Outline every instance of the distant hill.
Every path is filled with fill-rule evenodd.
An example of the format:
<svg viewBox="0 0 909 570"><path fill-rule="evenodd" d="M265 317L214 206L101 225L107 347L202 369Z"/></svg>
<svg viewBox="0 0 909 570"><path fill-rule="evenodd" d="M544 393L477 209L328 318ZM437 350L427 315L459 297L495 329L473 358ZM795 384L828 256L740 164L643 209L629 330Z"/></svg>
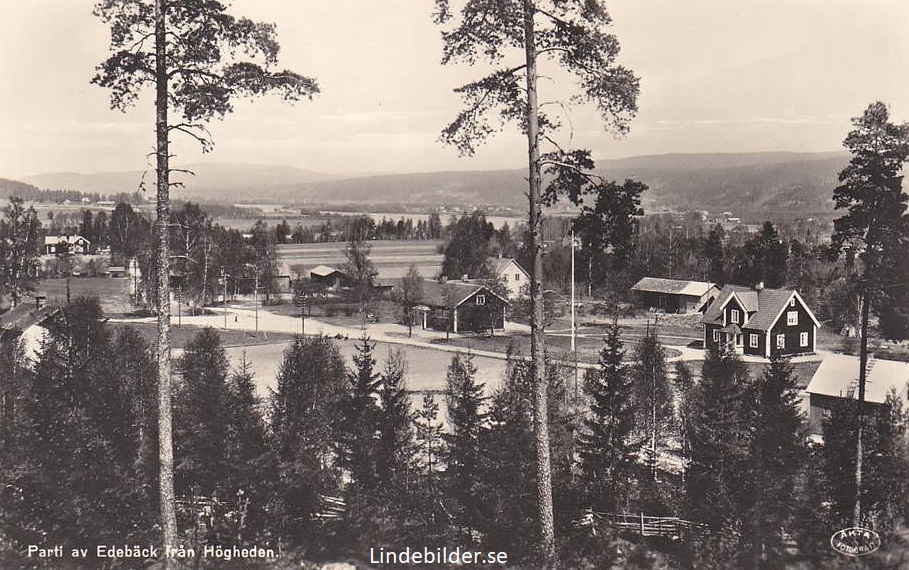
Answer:
<svg viewBox="0 0 909 570"><path fill-rule="evenodd" d="M4 178L0 178L0 197L6 198L12 196L18 196L22 197L36 195L41 191L33 185L18 181Z"/></svg>
<svg viewBox="0 0 909 570"><path fill-rule="evenodd" d="M645 206L669 208L677 210L694 209L716 212L729 210L747 218L778 217L783 214L808 215L830 215L833 211L832 193L838 182L838 174L848 162L848 154L844 152L830 153L757 153L735 154L676 154L605 161L598 162L598 170L605 178L620 180L631 178L645 182L650 188L644 195Z"/></svg>
<svg viewBox="0 0 909 570"><path fill-rule="evenodd" d="M606 178L620 181L630 177L646 183L650 189L644 195L645 209L730 211L749 219L775 218L784 213L796 215L829 215L833 212L832 191L836 185L838 172L847 164L848 156L845 152L811 153L749 153L666 154L597 161L598 172ZM451 206L509 207L523 209L526 204L526 172L522 169L487 171L452 171L354 177L339 177L289 166L206 163L186 166L198 176L176 175L186 186L174 190L175 198L229 202L273 202L310 208L341 207L381 210L385 208ZM136 188L141 174L137 172L81 174L58 173L28 177L25 181L38 187L107 193L132 191ZM152 193L154 177L149 173L146 187Z"/></svg>
<svg viewBox="0 0 909 570"><path fill-rule="evenodd" d="M257 192L277 185L333 179L333 175L301 169L293 166L219 163L197 163L173 167L192 171L195 175L178 172L172 173L172 181L181 181L185 188L175 190L174 195L179 197L186 196L206 195L212 190L236 193ZM70 172L41 174L24 178L25 182L46 189L78 190L84 192L97 192L107 194L136 191L143 178L143 171L121 171L84 174ZM144 175L145 190L153 193L155 181L154 170L149 170ZM218 196L213 199L220 199L225 196Z"/></svg>

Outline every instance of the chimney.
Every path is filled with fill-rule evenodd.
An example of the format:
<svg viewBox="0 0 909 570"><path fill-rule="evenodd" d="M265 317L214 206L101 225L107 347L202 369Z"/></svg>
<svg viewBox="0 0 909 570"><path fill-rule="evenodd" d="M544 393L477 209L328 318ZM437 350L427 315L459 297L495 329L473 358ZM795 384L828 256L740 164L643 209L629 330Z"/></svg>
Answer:
<svg viewBox="0 0 909 570"><path fill-rule="evenodd" d="M469 277L467 273L463 274L461 280L465 282L468 281Z"/></svg>
<svg viewBox="0 0 909 570"><path fill-rule="evenodd" d="M440 282L442 283L446 283L448 279L447 276L443 275L440 278Z"/></svg>
<svg viewBox="0 0 909 570"><path fill-rule="evenodd" d="M754 290L756 291L760 291L764 289L764 282L762 281L758 281L754 286Z"/></svg>

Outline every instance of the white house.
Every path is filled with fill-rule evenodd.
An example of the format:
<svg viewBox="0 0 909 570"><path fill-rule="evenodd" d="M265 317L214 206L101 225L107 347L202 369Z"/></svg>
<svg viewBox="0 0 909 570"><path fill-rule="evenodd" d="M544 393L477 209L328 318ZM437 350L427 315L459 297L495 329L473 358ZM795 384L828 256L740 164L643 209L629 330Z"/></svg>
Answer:
<svg viewBox="0 0 909 570"><path fill-rule="evenodd" d="M528 297L530 278L529 273L525 270L512 258L489 258L488 265L492 276L502 282L508 290L508 297L511 299Z"/></svg>

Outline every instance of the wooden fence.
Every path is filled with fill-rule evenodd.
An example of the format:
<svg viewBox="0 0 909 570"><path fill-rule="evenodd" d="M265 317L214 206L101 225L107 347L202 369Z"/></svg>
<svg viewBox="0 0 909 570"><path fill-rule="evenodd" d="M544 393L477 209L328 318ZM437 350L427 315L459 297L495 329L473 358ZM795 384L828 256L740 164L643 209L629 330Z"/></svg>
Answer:
<svg viewBox="0 0 909 570"><path fill-rule="evenodd" d="M637 534L646 537L654 536L678 540L708 533L707 525L689 521L675 517L656 517L643 514L613 513L602 514L589 511L576 522L576 525L590 528L592 533L596 534L599 527L608 526L618 530Z"/></svg>

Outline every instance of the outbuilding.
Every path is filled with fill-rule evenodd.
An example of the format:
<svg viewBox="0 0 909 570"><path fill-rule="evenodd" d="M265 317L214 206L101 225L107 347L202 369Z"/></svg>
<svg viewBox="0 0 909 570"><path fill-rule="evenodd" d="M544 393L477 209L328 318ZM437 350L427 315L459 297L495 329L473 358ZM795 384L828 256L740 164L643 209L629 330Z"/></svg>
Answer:
<svg viewBox="0 0 909 570"><path fill-rule="evenodd" d="M637 293L641 305L646 308L667 313L689 313L701 311L715 298L719 290L713 283L696 281L667 279L651 277L644 277L630 289Z"/></svg>
<svg viewBox="0 0 909 570"><path fill-rule="evenodd" d="M855 356L839 354L827 354L804 391L808 400L808 414L810 429L815 433L820 433L824 417L833 410L838 401L858 398L860 359ZM904 406L909 400L909 363L879 359L872 357L867 362L864 400L870 413L882 409L890 393L894 393Z"/></svg>

